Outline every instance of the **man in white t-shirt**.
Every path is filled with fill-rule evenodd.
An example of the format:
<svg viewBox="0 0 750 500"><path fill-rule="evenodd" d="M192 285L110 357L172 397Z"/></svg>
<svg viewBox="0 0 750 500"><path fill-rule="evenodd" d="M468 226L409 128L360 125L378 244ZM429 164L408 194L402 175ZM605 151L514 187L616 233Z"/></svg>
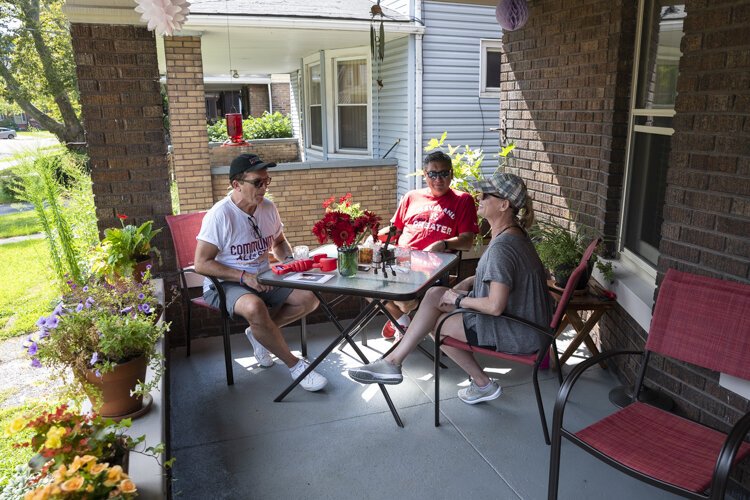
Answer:
<svg viewBox="0 0 750 500"><path fill-rule="evenodd" d="M274 365L271 353L275 354L290 370L292 378L296 379L307 367L308 363L292 354L279 329L305 316L317 308L319 303L313 292L261 285L257 280L257 275L269 269L269 251L281 262L292 256L292 250L283 232L283 226L275 204L264 196L271 180L266 169L277 166L273 162L265 163L255 154L242 154L233 160L230 167L231 193L212 207L205 215L197 240L195 267L197 272L220 279L226 298L228 312L231 317L241 316L250 323L245 332L253 347L255 357L261 367L270 367ZM299 383L307 391L318 391L327 384L326 378L314 371ZM204 281L203 296L208 303L219 307L219 296L209 279Z"/></svg>

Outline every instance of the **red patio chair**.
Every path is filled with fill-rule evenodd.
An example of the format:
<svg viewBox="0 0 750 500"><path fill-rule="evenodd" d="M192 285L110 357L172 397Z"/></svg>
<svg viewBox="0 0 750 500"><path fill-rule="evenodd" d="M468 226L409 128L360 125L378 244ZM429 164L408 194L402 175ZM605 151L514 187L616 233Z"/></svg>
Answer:
<svg viewBox="0 0 750 500"><path fill-rule="evenodd" d="M750 286L681 272L670 268L660 288L644 352L620 351L603 353L577 366L566 379L557 396L553 419L553 439L550 462L548 499L555 500L558 494L561 436L565 438L606 463L640 480L684 497L696 499L723 499L732 465L750 454L750 445L742 442L750 428L750 412L744 415L727 434L638 401L646 369L652 353L745 379L750 379ZM585 370L606 358L622 354L643 356L631 404L576 433L562 427L565 405L574 384Z"/></svg>
<svg viewBox="0 0 750 500"><path fill-rule="evenodd" d="M191 341L191 335L190 331L192 306L197 306L219 312L222 317L222 332L226 369L227 385L233 385L234 381L233 376L229 321L224 292L217 279L197 273L194 269L194 261L197 242L196 237L200 230L203 218L206 212L199 212L165 217L171 232L175 251L178 270L180 274L180 289L184 304L186 331L186 355L190 357ZM202 287L204 277L211 280L219 293L220 305L218 309L208 304L203 298L201 293L193 297L195 288ZM301 321L301 345L302 357L306 356L306 321L304 317Z"/></svg>
<svg viewBox="0 0 750 500"><path fill-rule="evenodd" d="M559 383L562 384L562 372L555 343L555 336L568 304L581 277L587 271L588 263L601 240L597 238L590 243L576 268L572 273L561 296L553 317L548 327L541 326L520 318L505 313L501 315L506 319L524 324L532 328L542 339L542 346L538 352L526 355L505 353L474 346L450 337L440 338L440 332L446 319L452 315L470 311L463 309L456 309L444 317L439 323L436 331L435 354L435 427L439 426L439 363L441 351L439 346L444 345L475 353L528 365L533 367L532 377L535 394L543 431L545 443L550 445L550 438L538 381L538 371L542 362L550 351L550 347L555 358Z"/></svg>

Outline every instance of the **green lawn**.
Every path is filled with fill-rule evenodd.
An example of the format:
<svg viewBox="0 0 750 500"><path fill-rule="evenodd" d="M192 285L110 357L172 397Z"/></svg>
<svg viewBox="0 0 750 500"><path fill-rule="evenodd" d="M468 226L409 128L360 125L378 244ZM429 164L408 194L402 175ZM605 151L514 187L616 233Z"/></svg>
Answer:
<svg viewBox="0 0 750 500"><path fill-rule="evenodd" d="M51 306L58 293L51 280L53 275L49 270L49 259L45 239L38 239L0 245L0 284L0 340L32 332L39 317L51 311Z"/></svg>
<svg viewBox="0 0 750 500"><path fill-rule="evenodd" d="M35 212L33 211L16 212L0 216L0 238L6 238L14 236L22 236L37 233L41 231Z"/></svg>
<svg viewBox="0 0 750 500"><path fill-rule="evenodd" d="M56 138L56 136L50 132L38 130L39 131L19 131L18 134L19 137L31 137L41 139L47 138L52 139Z"/></svg>

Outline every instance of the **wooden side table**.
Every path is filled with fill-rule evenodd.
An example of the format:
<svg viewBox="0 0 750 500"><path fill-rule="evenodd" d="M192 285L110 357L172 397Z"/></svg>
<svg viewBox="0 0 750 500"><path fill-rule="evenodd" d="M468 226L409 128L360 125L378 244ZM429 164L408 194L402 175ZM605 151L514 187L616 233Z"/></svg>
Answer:
<svg viewBox="0 0 750 500"><path fill-rule="evenodd" d="M588 288L582 293L576 292L570 300L564 316L555 335L556 339L569 323L576 332L576 336L563 354L559 357L560 365L564 365L583 342L593 355L599 354L599 350L590 335L591 331L605 313L614 307L615 301L607 298L598 291L602 288L592 280ZM554 286L554 280L549 280L548 285L551 296L557 303L562 295L562 289ZM579 313L588 311L592 313L585 322ZM602 361L599 366L606 369L606 364Z"/></svg>

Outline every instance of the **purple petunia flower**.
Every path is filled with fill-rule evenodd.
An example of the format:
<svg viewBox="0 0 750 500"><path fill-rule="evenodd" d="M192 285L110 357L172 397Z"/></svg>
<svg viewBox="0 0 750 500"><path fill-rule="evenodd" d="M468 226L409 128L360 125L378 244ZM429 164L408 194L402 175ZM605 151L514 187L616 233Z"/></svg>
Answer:
<svg viewBox="0 0 750 500"><path fill-rule="evenodd" d="M93 366L98 362L99 357L97 352L94 352L92 355L90 362L90 365Z"/></svg>
<svg viewBox="0 0 750 500"><path fill-rule="evenodd" d="M132 306L128 306L120 311L120 313L125 314L129 313L133 308Z"/></svg>
<svg viewBox="0 0 750 500"><path fill-rule="evenodd" d="M32 356L36 355L36 354L38 350L38 345L36 342L32 341L27 350L28 354Z"/></svg>
<svg viewBox="0 0 750 500"><path fill-rule="evenodd" d="M97 378L101 378L102 376L101 372L99 370L95 370L95 375Z"/></svg>
<svg viewBox="0 0 750 500"><path fill-rule="evenodd" d="M139 306L139 308L143 313L148 314L151 312L151 308L149 304L145 303Z"/></svg>
<svg viewBox="0 0 750 500"><path fill-rule="evenodd" d="M84 286L82 290L84 291L82 292L88 292L89 288L87 284L86 286Z"/></svg>
<svg viewBox="0 0 750 500"><path fill-rule="evenodd" d="M47 318L48 317L42 316L37 321L35 324L36 326L40 328L44 328L46 325Z"/></svg>
<svg viewBox="0 0 750 500"><path fill-rule="evenodd" d="M76 312L79 312L83 310L84 306L84 305L81 301L76 307Z"/></svg>
<svg viewBox="0 0 750 500"><path fill-rule="evenodd" d="M54 317L62 315L64 312L64 307L62 303L59 303L54 309L52 313L53 318Z"/></svg>
<svg viewBox="0 0 750 500"><path fill-rule="evenodd" d="M85 302L85 307L88 309L95 303L94 299L92 297L88 297Z"/></svg>
<svg viewBox="0 0 750 500"><path fill-rule="evenodd" d="M38 358L34 357L31 361L31 366L36 368L40 368L42 365Z"/></svg>
<svg viewBox="0 0 750 500"><path fill-rule="evenodd" d="M150 265L149 263L146 267L147 270L150 270L152 267L151 263Z"/></svg>
<svg viewBox="0 0 750 500"><path fill-rule="evenodd" d="M59 317L57 316L52 316L47 318L47 321L45 326L49 329L53 329L57 328L59 321Z"/></svg>
<svg viewBox="0 0 750 500"><path fill-rule="evenodd" d="M139 293L138 296L137 296L139 300L143 300L145 297L146 296L142 293Z"/></svg>
<svg viewBox="0 0 750 500"><path fill-rule="evenodd" d="M42 330L38 333L38 337L40 341L41 340L49 336L51 334L46 330Z"/></svg>

